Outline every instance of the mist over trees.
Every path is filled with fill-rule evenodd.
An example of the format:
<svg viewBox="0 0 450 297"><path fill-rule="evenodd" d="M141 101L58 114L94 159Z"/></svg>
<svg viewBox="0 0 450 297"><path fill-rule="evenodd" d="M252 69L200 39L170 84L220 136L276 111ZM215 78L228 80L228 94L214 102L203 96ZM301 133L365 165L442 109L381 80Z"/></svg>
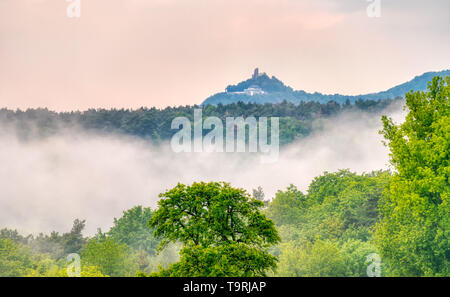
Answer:
<svg viewBox="0 0 450 297"><path fill-rule="evenodd" d="M189 186L180 184L162 194L158 209L154 210L138 206L124 212L122 217L114 220L114 225L104 234L100 229L95 236L88 238L78 236L82 221L76 220L71 235L53 233L49 236L40 235L38 241L32 235L26 240L15 231L5 229L0 232L0 237L7 253L2 255L2 259L17 266L18 272L5 267L5 273L14 273L19 276L66 276L66 255L47 249L48 245L61 242L63 237L80 238L71 250L81 253L82 272L87 276L145 276L261 276L265 275L286 276L366 276L366 256L376 250L369 231L374 227L378 214L377 203L390 176L389 172L377 172L359 175L346 170L333 173L326 173L313 181L305 195L293 186L277 193L273 200L265 204L260 200L263 195L261 189L255 191L256 196L250 196L244 189L234 188L225 183L195 183ZM80 242L84 245L77 251Z"/></svg>
<svg viewBox="0 0 450 297"><path fill-rule="evenodd" d="M85 237L82 232L88 222L76 218L69 232L32 235L26 236L7 228L0 230L0 276L67 276L67 254L81 254L81 276L287 276L368 276L370 265L379 264L380 276L449 276L450 236L449 206L450 186L449 182L450 122L450 78L435 77L430 83L428 92L411 92L406 95L406 108L408 112L405 122L398 124L386 117L382 117L383 125L382 134L390 151L391 170L381 170L358 174L349 169L323 173L316 177L303 192L293 185L279 191L272 197L267 197L261 188L256 188L251 195L246 191L224 182L195 182L190 185L180 184L162 193L157 208L137 206L123 212L121 217L112 219L113 225L106 233L99 229L96 235ZM142 121L143 125L118 126L110 117L120 115L124 117L142 115L149 111L89 111L85 113L54 113L44 110L21 112L1 110L1 118L13 120L41 121L40 129L51 129L53 119L85 118L84 124L96 129L121 129L127 127L136 127L135 133L152 121ZM252 112L263 111L275 116L280 112L292 121L302 121L311 117L311 110L318 106L313 118L356 106L330 103L328 112L322 104L312 104L304 117L296 113L297 106L286 103L275 105L238 104L224 106L205 106L206 114L224 116L231 110ZM176 113L189 117L190 107L154 111L155 115L163 112ZM262 188L270 180L261 181Z"/></svg>

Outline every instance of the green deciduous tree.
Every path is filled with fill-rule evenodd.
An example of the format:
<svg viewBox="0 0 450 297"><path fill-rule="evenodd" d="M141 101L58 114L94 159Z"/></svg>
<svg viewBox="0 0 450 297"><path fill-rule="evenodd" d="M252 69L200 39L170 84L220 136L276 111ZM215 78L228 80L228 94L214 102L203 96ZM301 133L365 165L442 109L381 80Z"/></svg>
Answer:
<svg viewBox="0 0 450 297"><path fill-rule="evenodd" d="M85 244L87 240L83 237L82 232L85 227L85 225L86 221L84 220L75 219L73 223L73 227L69 233L64 233L62 236L62 243L64 250L64 254L66 255L72 253L79 253L82 248Z"/></svg>
<svg viewBox="0 0 450 297"><path fill-rule="evenodd" d="M346 260L343 254L341 253L337 244L329 241L318 240L313 243L308 243L303 246L297 246L292 242L287 243L282 245L279 268L281 276L323 277L346 276L348 271L345 261Z"/></svg>
<svg viewBox="0 0 450 297"><path fill-rule="evenodd" d="M115 242L113 239L106 237L104 238L94 238L89 240L84 250L82 251L81 258L83 266L95 266L100 270L102 274L112 276L129 276L133 275L137 269L136 265L132 261L129 255L128 247L126 245Z"/></svg>
<svg viewBox="0 0 450 297"><path fill-rule="evenodd" d="M280 245L273 249L273 253L279 256L280 262L276 275L283 276L367 276L366 270L369 265L366 260L369 254L376 253L376 249L371 240L371 232L378 218L378 211L377 204L382 195L383 191L390 180L390 172L376 171L359 175L346 170L341 170L334 173L326 172L312 181L308 189L308 194L304 195L291 185L286 191L279 191L266 210L267 215L276 222L283 241Z"/></svg>
<svg viewBox="0 0 450 297"><path fill-rule="evenodd" d="M160 195L159 207L150 221L150 226L155 228L155 235L162 237L161 248L169 242L181 242L183 246L180 261L171 265L166 271L162 270L159 275L186 276L254 276L265 275L266 270L276 268L276 258L267 252L268 247L278 242L279 237L272 221L268 219L259 211L264 203L251 197L242 189L232 188L229 184L212 182L208 183L194 183L190 186L179 184L174 188Z"/></svg>
<svg viewBox="0 0 450 297"><path fill-rule="evenodd" d="M285 191L278 191L274 199L270 202L269 207L266 212L269 217L274 221L277 226L281 225L292 224L296 224L301 223L302 215L305 208L306 202L306 198L301 191L299 191L294 185L290 185Z"/></svg>
<svg viewBox="0 0 450 297"><path fill-rule="evenodd" d="M383 258L389 265L390 270L393 275L411 276L449 276L450 238L449 204L450 192L449 178L450 174L449 160L450 144L450 76L445 79L435 77L429 85L429 92L411 92L406 95L406 105L408 112L404 123L397 125L390 119L383 117L384 128L382 133L391 152L391 163L396 171L386 195L381 204L382 219L376 230L376 242Z"/></svg>
<svg viewBox="0 0 450 297"><path fill-rule="evenodd" d="M141 206L137 206L124 212L122 217L118 219L114 218L114 225L107 234L109 236L119 243L125 244L136 250L143 250L150 254L154 254L159 242L159 241L154 238L153 233L153 229L148 228L148 223L153 214L152 210L149 208L144 208Z"/></svg>
<svg viewBox="0 0 450 297"><path fill-rule="evenodd" d="M262 276L266 276L266 270L270 268L275 269L276 265L275 258L265 251L242 243L230 243L225 245L204 247L197 245L193 245L185 246L180 252L180 261L170 265L168 269L163 269L153 275L158 276L178 276L201 277L218 277L237 276L241 277Z"/></svg>
<svg viewBox="0 0 450 297"><path fill-rule="evenodd" d="M30 272L33 267L33 265L30 254L28 250L15 243L10 239L0 239L0 277L11 276L11 277L24 276Z"/></svg>

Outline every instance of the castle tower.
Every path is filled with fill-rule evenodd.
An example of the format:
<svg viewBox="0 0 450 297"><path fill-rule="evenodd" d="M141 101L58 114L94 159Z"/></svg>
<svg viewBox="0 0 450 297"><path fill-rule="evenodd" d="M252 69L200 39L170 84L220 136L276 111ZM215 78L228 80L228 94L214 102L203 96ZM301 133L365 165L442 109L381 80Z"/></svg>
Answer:
<svg viewBox="0 0 450 297"><path fill-rule="evenodd" d="M252 77L253 80L254 78L254 80L258 78L259 74L259 69L257 68L255 68L254 73Z"/></svg>

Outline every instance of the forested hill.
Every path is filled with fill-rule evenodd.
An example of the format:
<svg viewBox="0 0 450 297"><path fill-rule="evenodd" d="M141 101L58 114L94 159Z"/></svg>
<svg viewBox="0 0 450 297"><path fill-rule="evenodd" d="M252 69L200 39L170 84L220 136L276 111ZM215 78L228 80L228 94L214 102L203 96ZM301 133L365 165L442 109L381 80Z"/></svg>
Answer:
<svg viewBox="0 0 450 297"><path fill-rule="evenodd" d="M22 139L34 136L43 137L57 133L62 128L68 128L75 127L96 132L125 134L139 137L157 142L168 140L178 131L170 128L173 118L181 116L186 117L193 121L194 109L202 107L195 105L191 106L168 107L163 109L151 108L143 108L135 110L123 109L93 109L82 112L63 112L59 113L43 109L29 109L25 111L18 110L0 109L0 131L6 127L13 127ZM246 117L253 116L257 118L262 116L267 117L280 117L280 144L287 144L296 139L305 137L311 133L317 121L334 116L345 111L368 112L381 112L392 103L400 104L402 100L369 101L359 100L354 103L340 104L331 101L327 103L309 102L302 102L297 105L286 101L274 104L236 103L225 105L220 104L216 106L212 105L203 107L203 117L216 116L225 121L225 117ZM210 131L204 130L204 135Z"/></svg>
<svg viewBox="0 0 450 297"><path fill-rule="evenodd" d="M444 77L450 75L450 70L446 70L438 72L428 72L416 77L410 81L404 83L381 92L353 96L336 94L332 95L321 94L317 92L313 93L308 93L302 90L294 90L275 77L270 77L265 73L260 74L257 68L251 78L234 85L230 85L226 88L225 92L221 92L211 96L204 101L201 105L215 105L220 103L225 104L235 103L240 101L244 102L267 103L276 103L285 100L289 102L298 103L302 101L314 101L322 103L333 101L343 104L347 101L354 102L359 99L366 100L376 100L393 99L399 97L403 97L408 91L425 91L427 88L427 82L437 75Z"/></svg>

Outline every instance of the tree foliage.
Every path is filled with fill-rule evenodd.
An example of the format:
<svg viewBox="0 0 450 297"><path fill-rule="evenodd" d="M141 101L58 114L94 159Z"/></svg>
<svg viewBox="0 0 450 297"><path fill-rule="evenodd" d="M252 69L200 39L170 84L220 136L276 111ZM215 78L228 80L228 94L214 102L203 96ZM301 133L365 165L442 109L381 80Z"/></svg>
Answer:
<svg viewBox="0 0 450 297"><path fill-rule="evenodd" d="M17 277L18 276L24 276L33 268L30 254L27 250L22 248L19 244L14 243L11 239L0 239L0 277L9 276Z"/></svg>
<svg viewBox="0 0 450 297"><path fill-rule="evenodd" d="M116 242L110 238L94 238L89 240L86 247L81 254L83 265L98 267L98 268L102 274L112 276L130 276L134 274L138 267L130 267L129 251L127 246Z"/></svg>
<svg viewBox="0 0 450 297"><path fill-rule="evenodd" d="M280 262L276 275L283 276L367 276L366 268L368 264L365 260L369 254L376 252L371 233L378 218L378 203L386 186L390 180L389 172L378 171L367 174L358 175L347 170L341 170L334 173L326 172L312 181L306 195L292 185L284 191L278 191L266 210L267 215L275 221L282 239L282 243L273 249L273 253L279 256Z"/></svg>
<svg viewBox="0 0 450 297"><path fill-rule="evenodd" d="M450 272L449 268L450 246L449 242L450 234L449 206L450 190L449 178L450 174L449 160L450 144L450 77L443 79L436 76L429 85L429 92L411 92L406 95L406 106L409 111L403 124L395 124L391 118L383 117L384 129L381 131L391 152L391 163L396 171L385 198L380 205L382 220L377 227L376 238L377 245L383 257L388 262L392 275L421 276L448 276Z"/></svg>
<svg viewBox="0 0 450 297"><path fill-rule="evenodd" d="M141 206L137 206L123 212L123 217L118 219L114 218L114 224L108 232L107 235L119 243L124 244L136 250L143 250L149 254L154 255L159 242L153 235L153 229L148 228L148 223L153 214L152 210L149 208L145 208Z"/></svg>
<svg viewBox="0 0 450 297"><path fill-rule="evenodd" d="M169 242L181 242L184 246L181 252L180 262L171 265L167 271L161 271L159 275L169 275L186 276L191 271L197 276L245 276L264 275L266 270L276 266L276 258L267 253L267 248L279 241L279 237L272 221L259 211L264 203L251 197L242 189L232 188L229 184L213 182L208 183L200 182L188 186L181 184L160 195L159 207L150 221L150 226L155 228L155 235L162 237L161 248ZM200 260L209 265L192 267L193 263L200 263ZM246 259L246 264L242 263L242 259Z"/></svg>
<svg viewBox="0 0 450 297"><path fill-rule="evenodd" d="M92 109L81 112L54 112L47 109L38 109L16 110L0 109L0 124L4 127L12 126L20 138L45 137L61 132L61 129L82 128L87 131L106 133L115 133L135 136L151 140L158 143L169 139L178 131L171 129L171 122L176 117L186 117L193 122L194 109L203 108L203 117L215 116L224 121L226 117L246 117L253 116L258 119L260 117L280 117L280 144L284 145L305 137L315 130L313 124L316 120L329 118L345 111L352 110L360 112L381 112L396 100L382 100L378 101L360 100L351 105L339 104L332 101L326 103L312 102L301 102L297 104L279 100L279 103L273 103L261 104L240 102L226 105L187 106L169 107L163 109L151 108L142 108L134 110L124 109ZM203 130L204 135L210 131Z"/></svg>

